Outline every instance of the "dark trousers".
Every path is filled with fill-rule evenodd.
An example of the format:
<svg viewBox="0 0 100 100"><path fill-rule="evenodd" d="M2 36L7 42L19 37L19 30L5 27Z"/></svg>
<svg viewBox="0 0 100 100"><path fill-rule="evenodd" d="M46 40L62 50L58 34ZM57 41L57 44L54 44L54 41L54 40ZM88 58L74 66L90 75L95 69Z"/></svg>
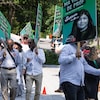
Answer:
<svg viewBox="0 0 100 100"><path fill-rule="evenodd" d="M63 90L66 100L84 100L85 98L84 88L80 86L75 85L69 82L64 82L60 85L62 85Z"/></svg>
<svg viewBox="0 0 100 100"><path fill-rule="evenodd" d="M59 89L62 90L63 90L62 86L63 85L59 84ZM60 70L59 72L59 80L60 78ZM59 83L60 83L60 82L59 81Z"/></svg>

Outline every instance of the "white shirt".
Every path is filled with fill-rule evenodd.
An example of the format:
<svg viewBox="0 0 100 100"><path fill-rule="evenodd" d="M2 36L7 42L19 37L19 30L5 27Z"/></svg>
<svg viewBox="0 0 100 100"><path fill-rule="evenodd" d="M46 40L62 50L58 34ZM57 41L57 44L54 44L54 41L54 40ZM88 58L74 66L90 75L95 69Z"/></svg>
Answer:
<svg viewBox="0 0 100 100"><path fill-rule="evenodd" d="M79 60L76 56L76 54L77 46L74 44L66 44L61 51L58 61L60 65L60 83L62 84L64 82L69 82L76 85L81 86L85 85L84 84L84 75L85 71L86 73L98 76L100 76L100 69L96 69L89 65L84 58L83 53Z"/></svg>
<svg viewBox="0 0 100 100"><path fill-rule="evenodd" d="M7 50L3 49L2 51L1 49L0 56L0 60L2 60L3 56L3 52L6 52L6 56L1 65L1 67L8 67L6 68L11 67L16 67L17 64L18 65L20 65L20 59L19 52L18 51L14 49L11 51L10 52L14 58L15 59L15 63L14 61L11 57L11 56L8 52ZM16 63L16 65L14 64Z"/></svg>
<svg viewBox="0 0 100 100"><path fill-rule="evenodd" d="M42 66L44 62L45 64L45 55L43 49L38 49L38 55L36 55L34 49L33 51L29 50L25 53L24 59L25 61L25 65L24 69L26 69L26 74L32 75L36 76L34 75L38 75L42 73ZM27 62L27 58L31 59L31 61L29 62Z"/></svg>

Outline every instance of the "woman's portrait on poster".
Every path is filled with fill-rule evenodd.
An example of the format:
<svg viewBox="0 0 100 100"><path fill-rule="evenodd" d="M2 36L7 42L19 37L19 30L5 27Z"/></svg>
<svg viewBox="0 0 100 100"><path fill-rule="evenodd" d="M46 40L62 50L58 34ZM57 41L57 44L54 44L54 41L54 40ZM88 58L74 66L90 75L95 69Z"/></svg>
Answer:
<svg viewBox="0 0 100 100"><path fill-rule="evenodd" d="M91 17L91 16L87 10L83 9L79 11L78 14L78 18L75 20L74 20L71 33L68 38L69 38L73 37L74 39L74 42L77 42L85 40L94 39L96 36L96 28ZM73 40L73 39L69 39L72 40Z"/></svg>

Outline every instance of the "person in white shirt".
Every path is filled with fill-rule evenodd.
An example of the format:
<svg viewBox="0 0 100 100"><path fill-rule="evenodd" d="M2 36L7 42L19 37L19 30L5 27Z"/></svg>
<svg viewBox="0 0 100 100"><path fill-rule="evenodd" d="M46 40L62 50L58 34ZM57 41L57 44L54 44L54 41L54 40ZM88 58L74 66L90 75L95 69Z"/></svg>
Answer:
<svg viewBox="0 0 100 100"><path fill-rule="evenodd" d="M59 55L64 46L64 44L62 43L59 45L58 43L55 47L55 53ZM63 92L62 87L59 81L59 87L56 91L55 89L55 92ZM60 79L60 71L58 75L59 77Z"/></svg>
<svg viewBox="0 0 100 100"><path fill-rule="evenodd" d="M17 50L18 50L20 58L20 62L21 62L20 66L17 66L16 71L17 69L17 76L18 84L17 89L16 96L22 96L24 88L24 82L23 81L24 77L22 73L23 65L23 60L24 62L23 58L24 52L23 54L22 45L20 43L16 42L14 42L13 48Z"/></svg>
<svg viewBox="0 0 100 100"><path fill-rule="evenodd" d="M90 66L84 58L83 52L81 50L77 50L78 47L77 47L76 43L71 43L69 44L65 44L65 45L61 51L59 56L58 61L60 65L60 83L63 89L64 94L65 96L65 100L85 100L84 85L84 80L85 72L89 74L96 75L96 76L100 76L100 69L92 68L94 67ZM84 41L83 40L80 44L80 46L83 46Z"/></svg>
<svg viewBox="0 0 100 100"><path fill-rule="evenodd" d="M43 50L44 49L39 49L37 48L35 43L33 39L29 39L28 41L28 45L30 49L26 52L24 56L25 56L25 66L23 70L23 75L26 70L26 100L30 100L31 91L33 83L34 80L35 82L35 93L34 100L38 100L40 99L40 95L42 82L42 66L44 62L45 64L45 54Z"/></svg>
<svg viewBox="0 0 100 100"><path fill-rule="evenodd" d="M21 42L22 50L23 50L22 54L23 56L25 52L29 50L28 42L29 36L28 34L23 34L25 35L21 36ZM26 74L24 74L22 78L23 80L24 89L26 92Z"/></svg>
<svg viewBox="0 0 100 100"><path fill-rule="evenodd" d="M17 81L16 77L17 79L17 75L16 68L18 66L20 66L20 59L19 52L13 48L14 41L12 39L8 39L6 42L6 43L2 41L4 45L4 50L3 48L0 52L0 61L2 62L1 65L1 81L2 79L1 83L2 95L2 100L8 100L8 86L9 84L10 94L10 100L15 100L16 96Z"/></svg>

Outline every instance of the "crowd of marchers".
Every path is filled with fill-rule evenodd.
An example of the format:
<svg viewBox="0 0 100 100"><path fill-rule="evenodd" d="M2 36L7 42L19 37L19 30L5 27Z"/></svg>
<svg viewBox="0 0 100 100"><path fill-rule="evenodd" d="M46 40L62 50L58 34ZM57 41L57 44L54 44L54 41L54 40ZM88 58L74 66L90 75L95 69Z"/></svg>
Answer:
<svg viewBox="0 0 100 100"><path fill-rule="evenodd" d="M25 89L26 93L26 100L30 100L31 95L31 91L33 83L34 80L35 82L35 91L34 100L38 100L40 99L41 89L43 74L42 70L42 66L45 62L45 54L43 49L37 47L37 46L34 40L28 38L28 35L24 35L22 39L21 38L20 43L16 42L15 41L11 39L7 39L6 41L2 40L0 42L0 62L1 80L1 89L2 99L4 100L8 100L8 98L10 98L10 100L16 100L14 99L18 96L22 96ZM10 92L9 96L8 95L8 89Z"/></svg>

